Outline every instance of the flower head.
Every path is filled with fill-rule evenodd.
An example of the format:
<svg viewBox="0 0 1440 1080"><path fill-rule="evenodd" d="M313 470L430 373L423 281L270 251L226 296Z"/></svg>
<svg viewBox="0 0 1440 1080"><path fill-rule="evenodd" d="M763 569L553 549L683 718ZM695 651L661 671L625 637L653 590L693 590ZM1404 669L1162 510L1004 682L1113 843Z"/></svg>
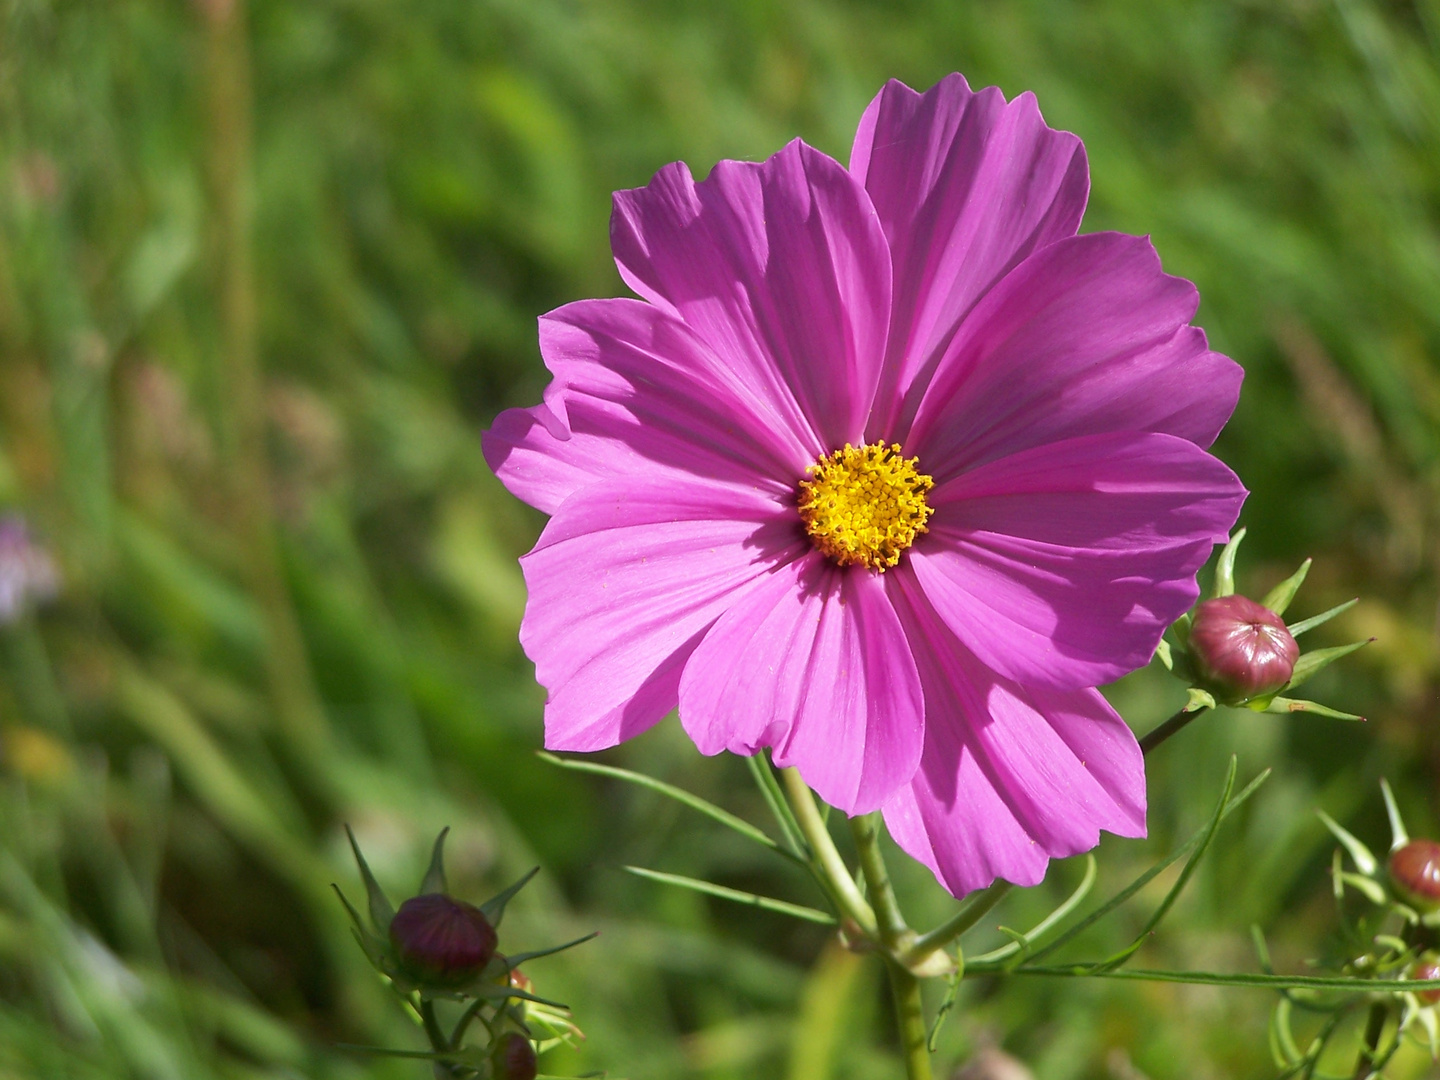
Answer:
<svg viewBox="0 0 1440 1080"><path fill-rule="evenodd" d="M1391 852L1388 862L1389 878L1397 894L1423 915L1440 911L1440 842L1421 838L1410 840Z"/></svg>
<svg viewBox="0 0 1440 1080"><path fill-rule="evenodd" d="M1237 703L1278 691L1290 681L1299 653L1299 646L1279 615L1244 596L1232 594L1201 602L1193 614L1189 632L1189 647L1199 675L1222 703Z"/></svg>
<svg viewBox="0 0 1440 1080"><path fill-rule="evenodd" d="M664 167L646 188L616 193L611 237L621 276L641 297L572 303L540 319L540 349L554 378L541 405L504 412L484 438L487 459L510 491L553 517L523 566L530 595L520 637L547 691L546 746L597 751L645 730L673 709L702 752L771 750L830 803L851 814L882 808L894 837L958 895L1000 876L1024 885L1040 880L1049 858L1089 849L1102 829L1133 836L1144 832L1143 760L1131 732L1094 688L1147 662L1163 630L1196 599L1195 573L1235 521L1245 490L1206 450L1234 408L1242 372L1189 323L1198 302L1193 285L1163 273L1149 240L1112 233L1076 235L1089 187L1080 140L1044 126L1033 97L972 90L955 74L922 95L891 81L863 114L848 168L796 140L764 163L722 161L699 183L681 163Z"/></svg>
<svg viewBox="0 0 1440 1080"><path fill-rule="evenodd" d="M528 1039L516 1032L509 1032L502 1035L494 1041L490 1053L491 1074L494 1080L534 1080L537 1075L537 1058L533 1047Z"/></svg>
<svg viewBox="0 0 1440 1080"><path fill-rule="evenodd" d="M498 942L496 931L478 907L440 893L431 893L409 898L400 905L389 925L390 941L400 967L415 983L439 986L460 986L477 979L495 953Z"/></svg>

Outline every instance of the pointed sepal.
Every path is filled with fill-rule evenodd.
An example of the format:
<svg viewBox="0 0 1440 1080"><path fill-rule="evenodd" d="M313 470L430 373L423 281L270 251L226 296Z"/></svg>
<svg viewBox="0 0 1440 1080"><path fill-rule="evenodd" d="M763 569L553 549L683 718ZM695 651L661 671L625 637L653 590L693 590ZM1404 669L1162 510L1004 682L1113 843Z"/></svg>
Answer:
<svg viewBox="0 0 1440 1080"><path fill-rule="evenodd" d="M439 833L433 847L431 860L426 873L422 881L417 895L433 894L437 893L448 894L449 891L444 868L443 853L443 846L450 830L448 826Z"/></svg>
<svg viewBox="0 0 1440 1080"><path fill-rule="evenodd" d="M1312 564L1312 559L1306 558L1295 573L1271 589L1261 601L1261 605L1278 615L1282 615L1303 583Z"/></svg>
<svg viewBox="0 0 1440 1080"><path fill-rule="evenodd" d="M361 852L352 830L347 823L345 830L367 893L368 909L374 931L382 936L388 933L390 923L394 916L394 908L376 880Z"/></svg>
<svg viewBox="0 0 1440 1080"><path fill-rule="evenodd" d="M529 871L513 884L480 906L480 908L492 925L498 929L507 905L514 896L538 873L540 868L537 866Z"/></svg>

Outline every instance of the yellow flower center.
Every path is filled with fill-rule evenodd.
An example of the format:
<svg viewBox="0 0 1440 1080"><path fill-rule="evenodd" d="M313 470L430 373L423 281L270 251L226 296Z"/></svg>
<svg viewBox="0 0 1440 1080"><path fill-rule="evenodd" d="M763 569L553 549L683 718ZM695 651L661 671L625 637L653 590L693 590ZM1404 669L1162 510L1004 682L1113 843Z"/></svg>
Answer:
<svg viewBox="0 0 1440 1080"><path fill-rule="evenodd" d="M811 479L801 480L798 507L807 531L816 547L841 566L862 565L879 572L896 565L902 553L914 543L917 534L927 532L926 523L934 510L927 504L926 493L934 487L933 477L918 472L916 458L903 458L900 445L877 442L858 447L847 444L806 469Z"/></svg>

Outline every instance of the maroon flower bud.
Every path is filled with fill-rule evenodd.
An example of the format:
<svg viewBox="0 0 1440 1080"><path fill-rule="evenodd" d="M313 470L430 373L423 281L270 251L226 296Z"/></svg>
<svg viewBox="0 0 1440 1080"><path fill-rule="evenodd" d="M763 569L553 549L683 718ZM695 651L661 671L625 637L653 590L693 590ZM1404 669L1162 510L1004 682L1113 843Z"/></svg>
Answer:
<svg viewBox="0 0 1440 1080"><path fill-rule="evenodd" d="M1223 704L1238 704L1279 690L1290 680L1300 649L1279 615L1246 597L1233 594L1205 601L1196 607L1189 633L1189 652L1201 679Z"/></svg>
<svg viewBox="0 0 1440 1080"><path fill-rule="evenodd" d="M535 1080L538 1071L536 1054L529 1040L516 1032L503 1034L492 1046L490 1057L493 1080Z"/></svg>
<svg viewBox="0 0 1440 1080"><path fill-rule="evenodd" d="M1390 855L1388 866L1391 881L1400 897L1419 911L1426 914L1440 910L1440 842L1426 839L1415 839L1408 842Z"/></svg>
<svg viewBox="0 0 1440 1080"><path fill-rule="evenodd" d="M1433 958L1426 958L1409 972L1409 978L1413 980L1433 980L1440 979L1440 961ZM1423 1004L1430 1005L1440 1003L1440 990L1425 990L1416 992L1416 996Z"/></svg>
<svg viewBox="0 0 1440 1080"><path fill-rule="evenodd" d="M496 951L497 935L485 915L476 907L440 893L431 893L406 900L395 914L389 928L391 942L402 972L418 983L442 987L457 987L469 982L481 973Z"/></svg>

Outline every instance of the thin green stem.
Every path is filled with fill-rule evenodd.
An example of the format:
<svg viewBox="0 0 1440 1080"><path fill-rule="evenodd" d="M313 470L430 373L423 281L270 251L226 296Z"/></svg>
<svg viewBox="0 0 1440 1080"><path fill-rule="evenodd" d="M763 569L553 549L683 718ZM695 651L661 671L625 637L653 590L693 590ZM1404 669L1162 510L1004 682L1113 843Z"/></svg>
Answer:
<svg viewBox="0 0 1440 1080"><path fill-rule="evenodd" d="M851 830L858 854L859 864L875 908L880 936L886 951L885 962L890 985L907 1080L932 1080L929 1037L919 979L897 959L902 949L907 951L915 935L905 921L889 878L880 845L881 815L875 812L850 819Z"/></svg>
<svg viewBox="0 0 1440 1080"><path fill-rule="evenodd" d="M459 1050L465 1035L471 1022L478 1018L488 1031L490 1023L480 1014L480 1010L486 1003L485 999L481 998L471 1003L460 1017L449 1040L449 1049Z"/></svg>
<svg viewBox="0 0 1440 1080"><path fill-rule="evenodd" d="M939 926L917 938L909 948L909 955L917 958L935 950L943 947L971 928L1005 897L1013 886L1009 882L997 881L988 888L971 896L954 915Z"/></svg>
<svg viewBox="0 0 1440 1080"><path fill-rule="evenodd" d="M880 812L850 818L850 826L859 857L859 863L870 893L883 943L893 950L910 932L900 910L879 845Z"/></svg>
<svg viewBox="0 0 1440 1080"><path fill-rule="evenodd" d="M886 965L902 1047L902 1054L905 1064L907 1080L931 1080L932 1074L927 1029L919 980L912 973L893 961L887 961Z"/></svg>
<svg viewBox="0 0 1440 1080"><path fill-rule="evenodd" d="M435 1051L443 1053L453 1049L440 1026L435 1011L433 1001L421 998L420 1011L425 1031Z"/></svg>
<svg viewBox="0 0 1440 1080"><path fill-rule="evenodd" d="M875 934L877 927L875 913L860 892L833 841L815 803L814 796L794 767L784 769L781 773L785 791L798 825L810 848L814 864L844 914L854 920L866 934Z"/></svg>
<svg viewBox="0 0 1440 1080"><path fill-rule="evenodd" d="M1181 710L1141 739L1139 743L1143 754L1147 755L1194 720L1209 710L1205 706L1193 711Z"/></svg>
<svg viewBox="0 0 1440 1080"><path fill-rule="evenodd" d="M1355 1080L1364 1080L1374 1072L1378 1048L1389 1013L1388 1002L1378 1001L1372 1004L1368 1016L1363 1045L1357 1059L1354 1075Z"/></svg>

